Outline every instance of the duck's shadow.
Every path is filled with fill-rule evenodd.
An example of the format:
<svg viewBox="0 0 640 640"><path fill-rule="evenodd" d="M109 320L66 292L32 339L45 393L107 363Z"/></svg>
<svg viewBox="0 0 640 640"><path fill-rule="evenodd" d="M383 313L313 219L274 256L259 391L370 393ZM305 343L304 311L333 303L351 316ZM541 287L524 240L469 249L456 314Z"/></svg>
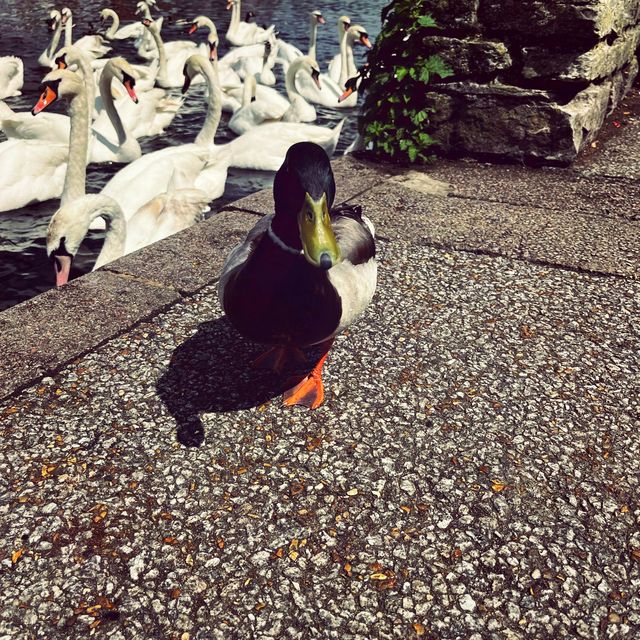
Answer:
<svg viewBox="0 0 640 640"><path fill-rule="evenodd" d="M204 427L200 418L200 413L217 413L244 409L260 405L282 393L292 382L292 376L300 379L309 371L288 371L278 374L271 371L252 368L251 364L266 348L244 340L233 328L224 316L213 321L202 323L195 334L174 351L170 364L157 383L157 392L177 423L177 441L186 446L200 446L205 439ZM313 351L308 353L309 361L313 362Z"/></svg>

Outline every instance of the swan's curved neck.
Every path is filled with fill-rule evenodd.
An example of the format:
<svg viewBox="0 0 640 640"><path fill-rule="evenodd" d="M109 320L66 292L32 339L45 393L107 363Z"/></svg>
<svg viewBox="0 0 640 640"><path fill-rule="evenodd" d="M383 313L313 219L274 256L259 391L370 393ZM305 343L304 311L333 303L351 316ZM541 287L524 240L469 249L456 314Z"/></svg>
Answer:
<svg viewBox="0 0 640 640"><path fill-rule="evenodd" d="M62 26L61 21L56 22L56 27L54 31L49 45L46 51L47 57L52 58L56 51L57 51L59 42L61 37L62 30Z"/></svg>
<svg viewBox="0 0 640 640"><path fill-rule="evenodd" d="M207 102L207 113L202 127L195 140L195 144L204 145L213 144L215 135L219 125L222 113L222 97L218 79L217 66L217 62L213 65L207 61L206 64L202 64L199 69L204 76L207 86L208 91Z"/></svg>
<svg viewBox="0 0 640 640"><path fill-rule="evenodd" d="M304 61L298 57L290 64L285 77L285 86L288 99L292 103L296 100L302 100L306 102L304 98L299 92L296 86L295 80L297 73L304 65Z"/></svg>
<svg viewBox="0 0 640 640"><path fill-rule="evenodd" d="M236 32L240 22L241 4L241 0L237 0L232 6L232 14L229 26L227 33L233 34Z"/></svg>
<svg viewBox="0 0 640 640"><path fill-rule="evenodd" d="M72 46L72 41L73 17L71 13L69 13L67 19L65 26L65 47L69 47Z"/></svg>
<svg viewBox="0 0 640 640"><path fill-rule="evenodd" d="M153 30L149 30L155 42L158 49L159 67L158 76L163 84L168 84L167 69L167 62L166 53L161 36L158 30L155 27Z"/></svg>
<svg viewBox="0 0 640 640"><path fill-rule="evenodd" d="M93 268L94 270L121 257L125 253L126 239L126 223L124 215L121 208L116 201L111 198L104 196L97 196L98 200L97 207L90 212L89 217L91 223L96 217L102 217L105 221L106 226L105 239L101 251L97 258Z"/></svg>
<svg viewBox="0 0 640 640"><path fill-rule="evenodd" d="M318 21L316 15L312 13L310 20L310 36L309 45L308 56L316 60L316 47L317 33Z"/></svg>
<svg viewBox="0 0 640 640"><path fill-rule="evenodd" d="M112 68L107 64L100 77L99 88L101 97L108 116L116 132L118 139L118 145L123 146L127 140L128 134L124 127L114 103L111 87L113 77L114 77Z"/></svg>
<svg viewBox="0 0 640 640"><path fill-rule="evenodd" d="M243 87L242 106L244 107L249 105L251 101L255 94L256 86L256 82L254 76L250 75L247 75L244 81Z"/></svg>
<svg viewBox="0 0 640 640"><path fill-rule="evenodd" d="M82 90L78 92L71 102L69 107L70 125L69 153L61 202L61 206L68 202L73 201L85 195L86 171L89 133L89 107L86 92L84 85Z"/></svg>
<svg viewBox="0 0 640 640"><path fill-rule="evenodd" d="M120 24L120 19L117 13L114 10L108 9L105 11L107 16L112 18L112 23L109 29L105 34L108 39L113 39L115 36Z"/></svg>
<svg viewBox="0 0 640 640"><path fill-rule="evenodd" d="M93 115L95 103L95 87L93 69L88 57L83 53L77 49L72 49L72 53L67 56L69 63L77 64L84 81L86 91L86 95L89 111L89 120L93 120Z"/></svg>
<svg viewBox="0 0 640 640"><path fill-rule="evenodd" d="M352 46L347 34L346 32L341 42L340 50L341 54L341 69L339 79L339 84L341 88L344 88L346 83L349 78L349 55L353 56Z"/></svg>

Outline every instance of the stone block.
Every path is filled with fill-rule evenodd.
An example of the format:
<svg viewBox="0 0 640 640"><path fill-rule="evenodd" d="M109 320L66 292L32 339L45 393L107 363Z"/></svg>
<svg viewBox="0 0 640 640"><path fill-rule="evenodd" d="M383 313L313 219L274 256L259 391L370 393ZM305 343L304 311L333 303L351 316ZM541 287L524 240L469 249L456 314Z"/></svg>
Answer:
<svg viewBox="0 0 640 640"><path fill-rule="evenodd" d="M589 82L608 77L628 64L635 56L635 52L640 42L640 25L625 31L611 43L604 39L586 52L563 52L540 46L528 47L523 47L523 65L522 74L526 79L545 78L565 81L582 82Z"/></svg>
<svg viewBox="0 0 640 640"><path fill-rule="evenodd" d="M527 36L533 39L567 37L570 43L587 42L594 43L614 32L619 33L629 26L636 24L640 15L640 6L636 0L482 0L479 9L479 20L485 29L496 31L504 30L516 37Z"/></svg>
<svg viewBox="0 0 640 640"><path fill-rule="evenodd" d="M621 100L629 91L638 75L639 67L638 59L634 56L629 64L614 75L611 80L611 89L608 113L611 113L618 105Z"/></svg>
<svg viewBox="0 0 640 640"><path fill-rule="evenodd" d="M424 4L425 11L431 14L440 27L447 29L461 29L465 31L476 28L478 22L477 20L478 8L480 0L427 0Z"/></svg>
<svg viewBox="0 0 640 640"><path fill-rule="evenodd" d="M431 133L438 143L440 152L446 155L466 155L514 160L535 160L566 164L571 162L585 143L593 139L606 114L611 84L607 82L585 89L566 105L557 105L548 92L520 88L499 84L483 85L467 82L439 86L439 93L431 92L427 98L436 112L431 120ZM447 112L446 126L441 126L441 115L436 111L441 104Z"/></svg>
<svg viewBox="0 0 640 640"><path fill-rule="evenodd" d="M485 40L452 38L454 37L432 36L425 39L424 44L425 55L438 54L453 71L453 75L449 77L447 81L472 77L476 80L484 78L489 79L496 76L499 72L508 69L513 63L508 49L502 42Z"/></svg>

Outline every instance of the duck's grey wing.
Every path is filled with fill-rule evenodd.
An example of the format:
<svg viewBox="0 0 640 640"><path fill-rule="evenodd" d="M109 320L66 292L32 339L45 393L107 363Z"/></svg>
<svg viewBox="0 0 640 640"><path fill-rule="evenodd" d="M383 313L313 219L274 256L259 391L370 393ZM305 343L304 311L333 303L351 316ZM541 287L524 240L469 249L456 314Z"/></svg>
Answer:
<svg viewBox="0 0 640 640"><path fill-rule="evenodd" d="M374 229L372 223L362 213L360 205L342 205L333 209L330 214L332 226L341 252L342 258L354 265L364 264L375 258L375 252Z"/></svg>

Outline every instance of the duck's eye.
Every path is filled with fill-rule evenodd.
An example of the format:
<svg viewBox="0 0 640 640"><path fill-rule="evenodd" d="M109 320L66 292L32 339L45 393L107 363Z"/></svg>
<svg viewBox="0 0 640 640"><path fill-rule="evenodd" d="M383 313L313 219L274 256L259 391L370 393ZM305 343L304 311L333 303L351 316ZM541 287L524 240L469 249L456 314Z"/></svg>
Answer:
<svg viewBox="0 0 640 640"><path fill-rule="evenodd" d="M307 211L307 218L309 221L313 221L313 214L311 210L309 208Z"/></svg>

